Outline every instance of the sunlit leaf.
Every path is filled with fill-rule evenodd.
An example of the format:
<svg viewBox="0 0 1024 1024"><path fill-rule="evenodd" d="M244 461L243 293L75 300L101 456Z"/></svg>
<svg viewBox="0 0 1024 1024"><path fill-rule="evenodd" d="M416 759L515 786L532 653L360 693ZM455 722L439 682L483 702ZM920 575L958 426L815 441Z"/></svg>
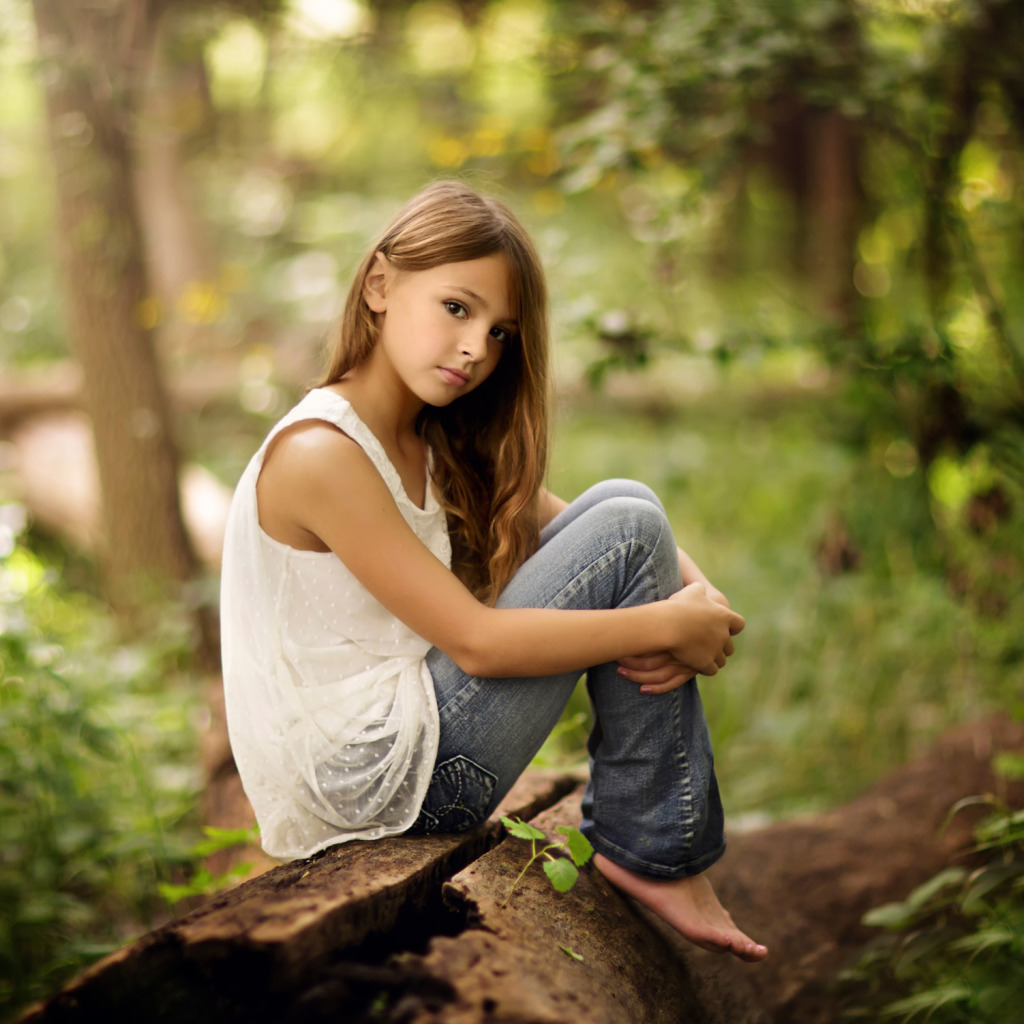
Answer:
<svg viewBox="0 0 1024 1024"><path fill-rule="evenodd" d="M574 863L578 866L586 864L593 856L594 848L587 838L578 829L565 826L561 826L556 830L567 837L569 853Z"/></svg>
<svg viewBox="0 0 1024 1024"><path fill-rule="evenodd" d="M563 893L571 889L578 879L578 871L572 862L564 858L557 858L553 860L546 860L543 865L544 870L554 888L559 892Z"/></svg>
<svg viewBox="0 0 1024 1024"><path fill-rule="evenodd" d="M546 837L542 831L518 818L513 820L504 815L501 820L509 834L517 838L532 840L544 840Z"/></svg>

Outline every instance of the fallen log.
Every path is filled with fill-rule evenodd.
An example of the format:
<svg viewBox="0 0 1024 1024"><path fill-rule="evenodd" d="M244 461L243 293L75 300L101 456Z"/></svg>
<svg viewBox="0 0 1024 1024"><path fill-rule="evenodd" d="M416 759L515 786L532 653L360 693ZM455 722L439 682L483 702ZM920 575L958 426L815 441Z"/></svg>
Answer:
<svg viewBox="0 0 1024 1024"><path fill-rule="evenodd" d="M12 468L17 478L15 492L28 510L34 522L80 551L93 553L102 541L100 481L90 422L83 412L33 416L17 427L11 435L14 456ZM219 569L225 528L232 492L207 470L195 463L182 467L180 479L182 513L193 548L204 565L211 570Z"/></svg>
<svg viewBox="0 0 1024 1024"><path fill-rule="evenodd" d="M966 796L995 792L1012 806L1024 806L1024 784L1011 785L992 776L991 759L998 750L1024 750L1024 725L994 718L953 730L926 756L902 767L847 805L826 814L778 824L731 839L725 859L710 872L717 892L743 928L770 947L769 959L755 966L697 949L639 905L617 894L596 871L586 872L567 895L556 897L539 869L529 871L505 908L501 905L525 859L523 843L509 839L456 875L445 888L446 898L467 919L468 927L457 936L435 938L426 957L404 960L450 985L455 996L438 1011L425 1010L408 1020L417 1024L484 1024L531 1022L550 1024L668 1024L698 1022L710 1024L833 1024L841 1018L841 998L835 987L836 973L859 953L872 934L860 921L869 909L901 898L947 865L964 861L973 845L973 828L984 809L974 808L946 823L951 806ZM578 793L532 822L553 837L556 826L576 824Z"/></svg>
<svg viewBox="0 0 1024 1024"><path fill-rule="evenodd" d="M238 409L240 397L247 385L273 383L290 394L301 394L317 375L316 344L310 336L300 332L290 337L278 338L271 349L266 341L256 336L247 344L177 354L175 369L167 371L167 388L174 411L193 412L216 404ZM37 416L85 411L81 366L72 360L56 361L28 368L7 367L0 370L0 436L6 436L24 422ZM246 369L245 356L257 353L257 368Z"/></svg>
<svg viewBox="0 0 1024 1024"><path fill-rule="evenodd" d="M75 1022L142 1017L158 1022L234 1022L466 1024L830 1024L839 1018L839 997L831 984L837 970L869 937L860 920L869 908L899 898L943 867L969 856L975 813L958 816L942 831L950 807L963 797L1000 790L989 764L997 750L1024 750L1024 726L998 717L952 731L927 755L894 773L850 804L827 814L775 825L731 839L727 858L712 870L715 886L739 923L772 950L768 960L755 966L698 950L613 888L591 867L568 894L557 896L536 864L502 905L529 853L526 843L502 837L495 822L463 837L405 838L339 847L311 860L277 868L142 939L92 968L56 997L29 1012L25 1022ZM503 810L527 818L551 836L559 824L577 824L579 792L560 799L571 782L565 777L537 785L528 774ZM1005 785L1000 794L1013 806L1024 805L1024 787Z"/></svg>
<svg viewBox="0 0 1024 1024"><path fill-rule="evenodd" d="M344 954L372 962L388 951L450 927L450 916L439 901L443 881L499 840L501 827L497 817L472 832L451 836L383 839L370 843L354 842L334 847L311 859L284 864L219 895L200 908L148 934L97 963L52 999L29 1010L22 1021L37 1022L142 1020L183 1024L277 1021L306 989L314 986L325 962ZM575 779L557 773L526 773L504 800L498 813L531 817L575 786Z"/></svg>
<svg viewBox="0 0 1024 1024"><path fill-rule="evenodd" d="M445 888L445 898L467 921L468 927L457 936L435 938L426 956L403 961L450 986L454 997L437 1011L425 1006L411 1021L421 1024L479 1024L486 1022L545 1022L549 1024L669 1024L712 1021L733 1024L767 1024L771 1020L754 1000L733 1000L727 992L717 993L717 1005L709 1006L697 986L687 957L592 868L566 894L556 896L538 864L531 867L504 904L529 854L526 842L509 839L456 875ZM555 840L558 826L578 824L580 790L531 822Z"/></svg>

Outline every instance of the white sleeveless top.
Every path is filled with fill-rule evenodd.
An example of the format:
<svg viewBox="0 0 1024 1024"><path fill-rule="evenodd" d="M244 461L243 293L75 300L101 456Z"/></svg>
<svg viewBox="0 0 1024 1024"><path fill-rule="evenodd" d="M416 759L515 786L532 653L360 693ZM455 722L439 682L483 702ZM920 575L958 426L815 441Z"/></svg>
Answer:
<svg viewBox="0 0 1024 1024"><path fill-rule="evenodd" d="M229 737L242 782L256 814L265 851L284 860L306 857L330 845L353 839L372 839L405 831L418 815L436 758L439 728L433 684L424 657L431 646L378 603L335 554L296 550L269 537L258 523L256 484L268 444L282 429L303 420L320 419L332 423L361 446L387 484L404 519L436 557L450 568L451 552L445 516L429 485L423 510L407 497L397 472L378 441L345 399L328 389L314 389L274 427L242 475L232 503L225 539L221 584L222 656Z"/></svg>

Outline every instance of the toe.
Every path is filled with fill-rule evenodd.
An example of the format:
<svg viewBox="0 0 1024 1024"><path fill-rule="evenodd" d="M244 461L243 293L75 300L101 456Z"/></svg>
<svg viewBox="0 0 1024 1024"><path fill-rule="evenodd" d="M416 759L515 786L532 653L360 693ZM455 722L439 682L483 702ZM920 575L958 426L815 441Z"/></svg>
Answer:
<svg viewBox="0 0 1024 1024"><path fill-rule="evenodd" d="M747 962L759 962L766 958L768 951L766 946L748 940L747 942L734 944L733 951L739 958Z"/></svg>

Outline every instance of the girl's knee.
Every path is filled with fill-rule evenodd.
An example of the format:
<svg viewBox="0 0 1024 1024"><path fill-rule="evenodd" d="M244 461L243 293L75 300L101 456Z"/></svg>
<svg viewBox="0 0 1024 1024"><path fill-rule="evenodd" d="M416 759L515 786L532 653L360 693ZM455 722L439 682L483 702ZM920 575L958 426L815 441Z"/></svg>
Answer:
<svg viewBox="0 0 1024 1024"><path fill-rule="evenodd" d="M652 505L664 515L665 511L661 501L652 489L641 482L625 478L612 478L601 482L593 486L587 494L592 494L596 502L615 498L626 498L639 500Z"/></svg>
<svg viewBox="0 0 1024 1024"><path fill-rule="evenodd" d="M603 501L602 506L621 531L624 537L637 542L646 550L654 550L665 535L671 536L671 529L660 503L652 502L643 497L634 495L617 495Z"/></svg>

